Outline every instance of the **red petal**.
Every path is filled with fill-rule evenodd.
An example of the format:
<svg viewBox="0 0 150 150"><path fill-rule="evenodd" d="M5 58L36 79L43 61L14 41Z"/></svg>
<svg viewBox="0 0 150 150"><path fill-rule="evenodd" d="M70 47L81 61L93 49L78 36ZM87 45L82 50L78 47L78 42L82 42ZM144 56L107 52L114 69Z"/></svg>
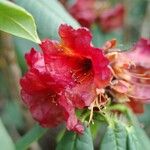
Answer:
<svg viewBox="0 0 150 150"><path fill-rule="evenodd" d="M127 52L128 57L138 66L141 66L145 68L149 68L150 70L150 39L147 39L141 38L137 43L134 48L133 51Z"/></svg>
<svg viewBox="0 0 150 150"><path fill-rule="evenodd" d="M65 112L65 117L67 124L67 128L68 130L72 130L77 132L79 133L83 133L84 129L84 128L79 122L75 113L75 108L72 102L73 101L71 101L68 99L64 97L64 96L63 94L59 102L60 106L61 105Z"/></svg>
<svg viewBox="0 0 150 150"><path fill-rule="evenodd" d="M22 98L27 105L30 110L32 114L33 118L39 122L41 126L46 127L54 127L59 124L63 122L64 120L63 111L60 106L52 101L51 98L52 95L47 91L48 92L38 91L37 93L31 94L26 93L23 89L21 92L21 94Z"/></svg>
<svg viewBox="0 0 150 150"><path fill-rule="evenodd" d="M72 27L65 24L64 24L59 27L59 34L62 40L63 45L66 47L71 49L72 53L74 53L80 55L84 55L84 56L88 55L88 52L92 38L92 36L88 29L87 28L83 28L83 27L76 30L72 28Z"/></svg>
<svg viewBox="0 0 150 150"><path fill-rule="evenodd" d="M136 101L135 102L132 98L131 101L127 103L131 108L132 109L134 113L141 114L139 113L144 113L144 105L141 103Z"/></svg>
<svg viewBox="0 0 150 150"><path fill-rule="evenodd" d="M80 28L77 30L73 29L71 26L65 25L61 25L59 29L59 33L61 37L63 44L65 47L69 48L72 53L78 55L88 58L90 58L92 62L93 68L96 78L98 78L100 87L101 87L105 85L109 82L111 75L110 69L108 67L109 62L108 60L103 54L101 49L92 47L91 45L91 41L92 37L90 32L86 29L84 28Z"/></svg>
<svg viewBox="0 0 150 150"><path fill-rule="evenodd" d="M29 108L32 114L33 118L39 122L43 127L51 127L57 125L63 121L64 121L63 111L58 104L59 95L58 94L60 90L61 86L60 85L55 83L50 76L45 73L43 73L41 74L38 70L32 69L22 78L20 82L22 87L21 94L23 100Z"/></svg>
<svg viewBox="0 0 150 150"><path fill-rule="evenodd" d="M61 50L60 46L56 44L57 43L49 40L44 40L46 41L43 41L41 45L40 45L44 54L44 59L46 67L47 72L54 78L56 82L58 82L63 85L65 86L70 84L71 85L73 81L71 75L70 71L70 67L69 67L72 57L65 55L61 52L64 50Z"/></svg>
<svg viewBox="0 0 150 150"><path fill-rule="evenodd" d="M95 89L94 84L89 82L90 83L86 83L81 85L77 85L73 88L69 89L66 89L65 94L68 100L69 99L70 99L75 107L77 108L81 108L79 109L86 107L84 106L89 106L94 99L95 99L96 93Z"/></svg>
<svg viewBox="0 0 150 150"><path fill-rule="evenodd" d="M132 89L133 90L129 92L129 96L137 100L138 101L140 101L142 103L150 103L150 85L143 84L137 83L131 83L133 84Z"/></svg>
<svg viewBox="0 0 150 150"><path fill-rule="evenodd" d="M93 22L94 22L96 18L96 14L94 9L94 5L95 1L93 0L77 0L70 8L69 10L73 17L78 20L78 21L81 25L86 27L90 27Z"/></svg>
<svg viewBox="0 0 150 150"><path fill-rule="evenodd" d="M110 79L111 81L112 75L110 69L106 67L102 67L104 68L100 68L99 73L98 72L95 76L95 80L94 78L96 86L100 88L103 88L109 85Z"/></svg>
<svg viewBox="0 0 150 150"><path fill-rule="evenodd" d="M42 54L39 52L35 51L35 50L33 47L30 52L25 54L25 56L27 63L30 68L35 68L39 70L40 71L41 69L41 72L44 68L45 70L44 59L43 54Z"/></svg>
<svg viewBox="0 0 150 150"><path fill-rule="evenodd" d="M134 46L133 51L130 51L126 53L128 57L132 60L136 67L132 68L126 72L126 75L128 75L128 82L131 82L133 87L132 86L132 91L130 91L129 95L135 99L145 103L150 102L150 71L149 73L150 67L150 40L142 38L142 39L138 40L140 41Z"/></svg>
<svg viewBox="0 0 150 150"><path fill-rule="evenodd" d="M41 49L43 50L44 54L48 55L52 55L53 53L53 55L58 53L58 52L62 50L59 48L59 43L58 42L53 40L45 39L45 41L44 39L40 45Z"/></svg>
<svg viewBox="0 0 150 150"><path fill-rule="evenodd" d="M122 93L127 93L129 90L130 84L128 82L121 80L115 80L111 82L116 82L116 84L114 83L115 84L110 87L117 92Z"/></svg>

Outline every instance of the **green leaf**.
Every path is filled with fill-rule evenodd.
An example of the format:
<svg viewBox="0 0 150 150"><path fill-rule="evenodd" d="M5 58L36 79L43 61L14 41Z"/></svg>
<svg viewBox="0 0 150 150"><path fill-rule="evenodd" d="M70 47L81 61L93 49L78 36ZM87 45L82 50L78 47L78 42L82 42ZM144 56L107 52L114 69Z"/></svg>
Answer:
<svg viewBox="0 0 150 150"><path fill-rule="evenodd" d="M20 128L24 127L24 123L22 114L19 106L17 102L15 101L11 101L7 102L7 103L1 117L3 122L8 126L12 126L13 124L16 128Z"/></svg>
<svg viewBox="0 0 150 150"><path fill-rule="evenodd" d="M110 126L108 126L107 130L103 138L100 148L100 150L126 150L126 141L127 137L126 130L122 123L120 122L115 122L114 127Z"/></svg>
<svg viewBox="0 0 150 150"><path fill-rule="evenodd" d="M141 149L139 150L144 150L142 149L146 150L149 150L150 146L150 139L149 138L141 127L135 127L136 135L137 133L138 140L141 146Z"/></svg>
<svg viewBox="0 0 150 150"><path fill-rule="evenodd" d="M40 43L40 39L39 39L37 34L36 29L35 23L33 17L27 11L20 7L16 5L11 2L3 0L0 0L0 30L10 33L16 36L24 38L30 40L34 42Z"/></svg>
<svg viewBox="0 0 150 150"><path fill-rule="evenodd" d="M0 149L3 150L15 150L15 148L14 144L12 140L8 134L1 120L0 121Z"/></svg>
<svg viewBox="0 0 150 150"><path fill-rule="evenodd" d="M92 137L95 138L100 128L100 124L95 121L93 125L92 123L90 126L90 128L92 135Z"/></svg>
<svg viewBox="0 0 150 150"><path fill-rule="evenodd" d="M141 146L141 149L139 150L144 150L142 149L146 150L149 150L150 144L150 139L149 138L141 127L135 115L130 111L129 110L129 115L132 121L132 123L134 127L136 133Z"/></svg>
<svg viewBox="0 0 150 150"><path fill-rule="evenodd" d="M150 145L150 141L148 137L146 135L144 131L141 127L133 126L129 126L131 127L126 127L127 131L127 136L128 134L127 141L127 149L130 150L144 150L142 149L146 150L149 150Z"/></svg>
<svg viewBox="0 0 150 150"><path fill-rule="evenodd" d="M141 127L136 117L131 110L127 107L123 105L118 104L116 105L111 106L111 110L118 110L125 114L128 120L128 124L124 124L126 128L128 136L131 138L130 140L131 141L132 138L135 139L135 135L137 137L138 141L140 144L141 148L138 150L149 150L150 144L150 140L144 131ZM128 127L131 126L131 129ZM134 142L135 148L136 146ZM129 138L129 137L128 138L128 142L129 140ZM135 134L133 135L130 134ZM132 128L133 126L133 130Z"/></svg>
<svg viewBox="0 0 150 150"><path fill-rule="evenodd" d="M36 49L37 50L39 50L38 44L36 43L34 43L30 41L15 37L14 36L13 41L15 44L15 49L17 56L19 64L23 73L25 73L27 68L26 65L26 63L24 57L25 53L29 52L29 51L32 47Z"/></svg>
<svg viewBox="0 0 150 150"><path fill-rule="evenodd" d="M122 43L123 39L123 35L122 31L115 31L106 33L102 32L99 26L95 25L93 25L91 31L92 29L93 37L93 43L96 47L100 47L103 46L106 41L116 38L114 39L117 39L118 43Z"/></svg>
<svg viewBox="0 0 150 150"><path fill-rule="evenodd" d="M39 125L35 125L26 135L19 140L17 141L16 146L16 150L26 150L30 145L31 144L35 141L36 141L45 134L45 133L48 129L40 127Z"/></svg>
<svg viewBox="0 0 150 150"><path fill-rule="evenodd" d="M133 149L140 150L149 150L150 144L150 140L144 131L141 127L136 117L131 110L127 107L123 105L117 104L118 105L111 106L111 110L118 110L124 113L126 116L128 120L128 122L124 123L124 125L127 131L127 145L128 149L135 150ZM138 146L136 141L138 140L138 143L140 143L140 146ZM118 120L118 122L122 123L122 122ZM138 149L135 148L139 147L138 148ZM131 144L133 145L130 145Z"/></svg>
<svg viewBox="0 0 150 150"><path fill-rule="evenodd" d="M85 130L83 134L81 135L74 133L75 132L66 131L64 135L58 145L56 149L57 150L93 150L93 143L91 134L90 129L90 128L85 127Z"/></svg>
<svg viewBox="0 0 150 150"><path fill-rule="evenodd" d="M54 39L58 39L58 27L61 25L59 24L65 23L69 24L74 27L79 27L79 24L72 18L58 1L50 0L51 1L45 0L28 0L28 2L25 0L15 0L15 2L19 5L23 7L31 13L34 17L36 22L39 35L42 39L48 37Z"/></svg>
<svg viewBox="0 0 150 150"><path fill-rule="evenodd" d="M137 134L134 127L132 126L126 128L127 130L127 149L130 150L141 150L141 145L139 140L137 136Z"/></svg>

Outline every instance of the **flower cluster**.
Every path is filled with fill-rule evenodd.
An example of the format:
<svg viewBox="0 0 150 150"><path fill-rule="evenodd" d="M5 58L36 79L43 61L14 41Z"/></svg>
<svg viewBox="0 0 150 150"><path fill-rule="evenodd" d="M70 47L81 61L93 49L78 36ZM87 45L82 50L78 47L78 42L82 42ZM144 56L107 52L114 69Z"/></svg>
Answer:
<svg viewBox="0 0 150 150"><path fill-rule="evenodd" d="M69 9L70 12L74 18L78 20L81 25L89 28L89 27L94 23L98 24L103 31L106 32L112 31L112 30L117 28L123 26L124 12L124 6L121 4L117 4L116 6L112 7L108 1L87 0L77 0L75 4L72 5Z"/></svg>
<svg viewBox="0 0 150 150"><path fill-rule="evenodd" d="M43 127L52 127L57 125L65 121L67 125L68 130L73 130L82 133L84 129L80 122L77 118L75 113L75 109L82 109L90 105L96 96L96 88L103 88L107 86L111 78L111 72L108 66L109 62L107 58L103 55L102 49L93 47L91 43L92 36L88 29L84 28L80 28L76 30L70 26L66 25L61 25L59 28L59 33L61 40L60 42L47 39L43 41L40 45L42 52L38 52L32 48L30 52L25 55L26 60L29 67L29 70L20 81L22 89L21 94L23 100L29 108L32 114L34 119L38 121Z"/></svg>
<svg viewBox="0 0 150 150"><path fill-rule="evenodd" d="M130 52L122 52L116 48L116 40L109 41L101 48L96 48L91 44L92 36L89 30L83 27L74 30L70 25L62 24L59 28L60 41L55 41L48 39L44 40L40 45L42 52L32 48L30 52L25 55L26 60L29 68L28 71L20 81L22 89L21 90L21 95L24 102L30 110L34 119L38 121L43 127L54 127L66 121L66 129L75 131L79 133L83 133L84 129L82 122L76 114L76 110L89 111L89 122L92 121L94 111L101 111L109 102L116 103L125 103L125 105L129 105L135 112L141 112L143 111L141 103L150 102L150 63L149 59L150 55L150 41L146 39L140 39Z"/></svg>
<svg viewBox="0 0 150 150"><path fill-rule="evenodd" d="M130 51L124 52L117 52L119 50L115 48L116 44L116 40L108 41L104 47L104 51L108 52L107 57L111 63L112 71L114 76L114 80L110 81L112 82L111 87L113 95L116 99L117 101L121 101L128 102L128 103L136 113L140 113L144 111L142 103L146 103L150 102L150 58L150 40L142 38L133 46L133 47ZM111 52L113 48L115 52Z"/></svg>

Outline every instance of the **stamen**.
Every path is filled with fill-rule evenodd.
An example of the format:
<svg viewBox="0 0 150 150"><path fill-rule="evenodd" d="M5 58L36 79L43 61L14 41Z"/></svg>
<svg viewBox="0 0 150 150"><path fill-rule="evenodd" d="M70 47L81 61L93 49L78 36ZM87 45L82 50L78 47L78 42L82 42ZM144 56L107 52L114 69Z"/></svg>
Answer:
<svg viewBox="0 0 150 150"><path fill-rule="evenodd" d="M90 78L92 74L90 71L88 74L83 74L82 78L79 80L79 83L82 83L87 80L90 80Z"/></svg>
<svg viewBox="0 0 150 150"><path fill-rule="evenodd" d="M86 59L81 60L81 62L79 62L78 66L75 67L78 69L74 69L69 72L72 73L72 77L75 81L76 82L80 84L84 82L85 81L86 81L90 80L93 74L92 67L92 63L90 59L84 58Z"/></svg>
<svg viewBox="0 0 150 150"><path fill-rule="evenodd" d="M90 112L91 110L89 119L88 124L90 124L93 120L93 118L94 108L98 108L99 112L103 111L101 110L105 108L105 106L107 103L109 99L109 98L102 93L101 93L99 94L98 94L96 98L91 104L90 107L89 105ZM101 98L103 97L104 98L104 102L102 102Z"/></svg>

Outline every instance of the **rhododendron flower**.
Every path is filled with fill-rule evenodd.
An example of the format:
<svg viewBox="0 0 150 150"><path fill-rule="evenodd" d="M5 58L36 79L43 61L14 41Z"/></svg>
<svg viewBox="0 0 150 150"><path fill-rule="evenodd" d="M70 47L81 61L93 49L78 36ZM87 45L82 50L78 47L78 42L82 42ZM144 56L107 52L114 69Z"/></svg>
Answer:
<svg viewBox="0 0 150 150"><path fill-rule="evenodd" d="M104 55L101 49L93 47L91 43L92 36L88 29L84 28L80 28L76 30L70 26L66 25L61 25L59 28L59 33L61 40L60 42L47 39L43 41L40 45L42 52L38 52L33 49L28 53L25 56L29 69L20 82L22 87L21 94L23 100L29 108L33 116L42 126L47 127L52 127L57 125L65 121L68 130L73 130L82 133L84 129L77 117L75 113L76 108L81 109L85 107L90 105L96 96L96 88L103 88L108 85L111 78L111 72L108 66L109 65L109 61Z"/></svg>
<svg viewBox="0 0 150 150"><path fill-rule="evenodd" d="M133 48L133 50L129 52L127 52L127 56L134 62L135 66L129 69L127 73L130 78L127 79L135 86L133 86L133 90L129 94L134 98L141 101L142 102L150 102L150 39L147 39L141 38L136 44Z"/></svg>
<svg viewBox="0 0 150 150"><path fill-rule="evenodd" d="M124 11L124 7L122 4L118 4L114 7L111 7L109 2L105 1L89 0L77 0L70 8L69 10L73 17L78 20L81 25L89 28L94 23L98 23L103 31L106 32L112 31L112 30L122 26L123 25Z"/></svg>
<svg viewBox="0 0 150 150"><path fill-rule="evenodd" d="M77 0L70 8L69 10L73 17L78 20L78 21L81 25L89 28L91 25L92 24L94 23L97 17L96 16L96 11L94 7L95 0Z"/></svg>
<svg viewBox="0 0 150 150"><path fill-rule="evenodd" d="M141 38L130 51L126 52L122 52L118 53L118 52L109 52L112 48L115 51L115 47L116 43L113 40L106 43L107 44L103 47L104 51L109 53L107 55L107 56L111 63L111 65L116 82L112 82L111 88L115 91L114 93L118 92L117 93L126 95L130 100L131 101L127 103L132 107L136 103L135 107L138 109L132 108L136 112L141 112L143 111L142 104L143 103L145 103L150 102L150 52L150 40L142 38Z"/></svg>
<svg viewBox="0 0 150 150"><path fill-rule="evenodd" d="M107 32L112 31L112 30L123 26L124 14L124 9L123 5L119 4L117 5L113 8L106 10L104 12L103 11L99 17L99 23L103 31Z"/></svg>

